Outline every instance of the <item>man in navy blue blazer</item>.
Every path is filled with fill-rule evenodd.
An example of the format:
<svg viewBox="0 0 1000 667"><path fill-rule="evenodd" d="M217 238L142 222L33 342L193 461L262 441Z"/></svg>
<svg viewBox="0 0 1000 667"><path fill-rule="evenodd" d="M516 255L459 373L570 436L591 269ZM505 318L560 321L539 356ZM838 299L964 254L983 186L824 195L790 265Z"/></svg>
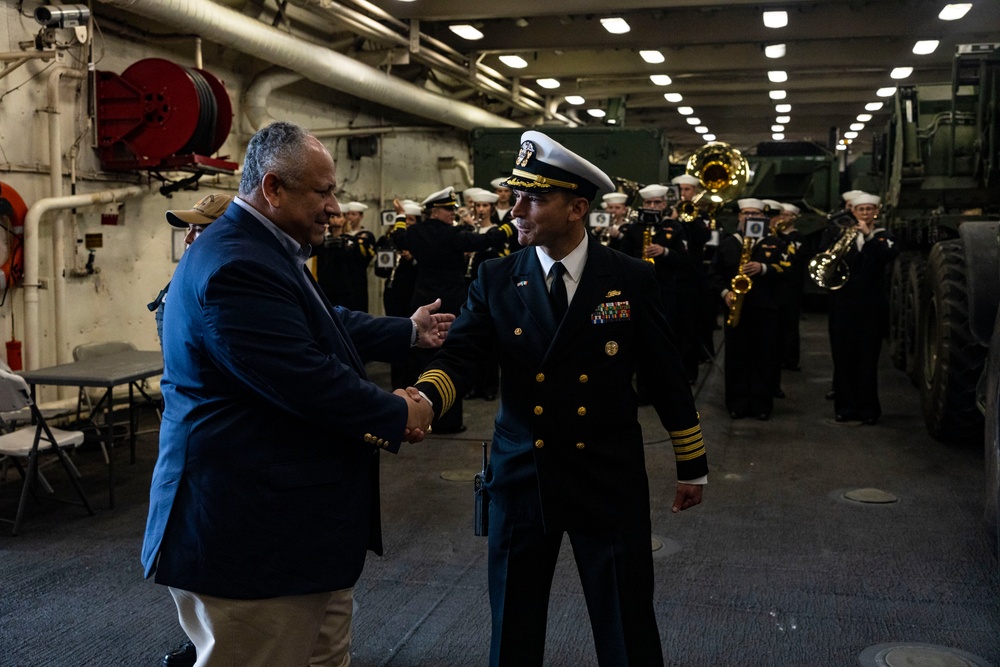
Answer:
<svg viewBox="0 0 1000 667"><path fill-rule="evenodd" d="M500 399L486 480L489 495L488 556L489 593L492 613L491 667L540 667L543 663L549 593L564 533L569 536L588 607L600 667L651 667L664 664L653 604L650 501L633 376L637 370L647 373L650 399L673 443L678 481L671 511L678 512L700 504L708 467L699 419L683 367L663 312L653 266L604 246L585 231L591 200L615 187L598 167L538 131L525 131L512 174L503 184L518 193L512 216L524 251L484 262L445 344L416 384L438 413L447 412L472 384L476 361L495 347L500 358Z"/></svg>
<svg viewBox="0 0 1000 667"><path fill-rule="evenodd" d="M412 318L376 318L329 305L304 265L314 247L320 244L330 214L337 211L335 166L327 148L297 125L277 122L255 134L247 148L238 197L183 256L172 280L163 338L165 370L162 385L165 404L142 557L146 575L169 587L183 628L197 648L198 666L346 665L349 661L351 589L361 573L367 549L382 554L377 473L380 449L397 452L402 440L419 441L431 422L431 408L415 391L388 393L366 379L364 363L369 360L402 361L411 346L438 347L454 316L435 313L436 304L419 308Z"/></svg>

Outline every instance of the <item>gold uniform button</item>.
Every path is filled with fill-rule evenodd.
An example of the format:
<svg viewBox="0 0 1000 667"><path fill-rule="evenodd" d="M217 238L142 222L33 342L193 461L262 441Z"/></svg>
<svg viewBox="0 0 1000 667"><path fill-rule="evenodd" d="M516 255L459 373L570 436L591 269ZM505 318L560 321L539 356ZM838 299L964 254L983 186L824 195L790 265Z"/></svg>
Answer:
<svg viewBox="0 0 1000 667"><path fill-rule="evenodd" d="M544 447L544 441L541 439L539 439L534 442L534 447L539 449L543 447Z"/></svg>
<svg viewBox="0 0 1000 667"><path fill-rule="evenodd" d="M586 407L582 406L577 409L577 414L580 416L585 416L587 412L587 411Z"/></svg>
<svg viewBox="0 0 1000 667"><path fill-rule="evenodd" d="M365 442L371 443L372 442L372 438L371 434L365 434L364 437Z"/></svg>
<svg viewBox="0 0 1000 667"><path fill-rule="evenodd" d="M514 329L514 335L518 336L522 335L523 331L520 327Z"/></svg>
<svg viewBox="0 0 1000 667"><path fill-rule="evenodd" d="M589 377L585 374L581 374L579 377L579 382L582 383L587 383L589 379Z"/></svg>
<svg viewBox="0 0 1000 667"><path fill-rule="evenodd" d="M576 443L576 448L580 450L585 449L585 443L581 442L577 442L579 443Z"/></svg>
<svg viewBox="0 0 1000 667"><path fill-rule="evenodd" d="M544 373L537 373L535 377L536 382L540 383L544 381L545 377Z"/></svg>
<svg viewBox="0 0 1000 667"><path fill-rule="evenodd" d="M534 407L534 413L535 415L539 415L543 414L543 407L539 405Z"/></svg>

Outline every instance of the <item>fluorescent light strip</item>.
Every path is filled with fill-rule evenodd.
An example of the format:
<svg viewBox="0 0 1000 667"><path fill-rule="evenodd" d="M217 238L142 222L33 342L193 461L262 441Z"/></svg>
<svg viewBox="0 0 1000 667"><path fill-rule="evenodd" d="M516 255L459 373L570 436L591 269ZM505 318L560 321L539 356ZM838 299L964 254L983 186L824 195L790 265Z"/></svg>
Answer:
<svg viewBox="0 0 1000 667"><path fill-rule="evenodd" d="M472 41L481 39L485 36L483 33L471 25L465 24L459 24L457 25L450 25L449 28L455 34L464 39Z"/></svg>
<svg viewBox="0 0 1000 667"><path fill-rule="evenodd" d="M659 64L665 62L665 57L660 51L654 50L640 50L639 53L644 61L650 64Z"/></svg>
<svg viewBox="0 0 1000 667"><path fill-rule="evenodd" d="M624 34L630 32L630 26L623 18L617 17L613 17L609 18L601 18L600 21L603 27L611 34Z"/></svg>
<svg viewBox="0 0 1000 667"><path fill-rule="evenodd" d="M498 58L504 65L516 69L525 68L529 64L523 58L517 55L503 55Z"/></svg>

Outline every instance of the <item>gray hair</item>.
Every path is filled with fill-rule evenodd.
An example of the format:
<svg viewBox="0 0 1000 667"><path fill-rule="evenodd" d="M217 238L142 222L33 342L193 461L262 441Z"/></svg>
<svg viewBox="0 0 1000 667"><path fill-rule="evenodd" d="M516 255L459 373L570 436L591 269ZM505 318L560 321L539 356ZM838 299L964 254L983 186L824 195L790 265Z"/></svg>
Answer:
<svg viewBox="0 0 1000 667"><path fill-rule="evenodd" d="M302 156L306 149L307 139L311 136L304 128L289 122L275 122L259 130L251 139L247 147L239 189L240 196L245 199L256 195L261 186L263 176L268 172L273 172L286 184L296 184L301 182L303 177Z"/></svg>

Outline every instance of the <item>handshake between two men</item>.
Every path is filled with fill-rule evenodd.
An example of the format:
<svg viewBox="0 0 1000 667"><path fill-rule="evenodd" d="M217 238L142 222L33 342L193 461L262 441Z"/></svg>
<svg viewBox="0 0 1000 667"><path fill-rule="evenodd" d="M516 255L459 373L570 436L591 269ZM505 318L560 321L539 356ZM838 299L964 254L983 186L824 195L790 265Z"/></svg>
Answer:
<svg viewBox="0 0 1000 667"><path fill-rule="evenodd" d="M441 347L456 316L449 313L436 313L442 303L440 298L431 303L418 308L411 317L416 327L416 339L414 345L420 348L433 349ZM396 389L392 392L407 401L408 415L404 438L409 443L419 443L431 429L431 423L434 417L432 405L414 387Z"/></svg>

